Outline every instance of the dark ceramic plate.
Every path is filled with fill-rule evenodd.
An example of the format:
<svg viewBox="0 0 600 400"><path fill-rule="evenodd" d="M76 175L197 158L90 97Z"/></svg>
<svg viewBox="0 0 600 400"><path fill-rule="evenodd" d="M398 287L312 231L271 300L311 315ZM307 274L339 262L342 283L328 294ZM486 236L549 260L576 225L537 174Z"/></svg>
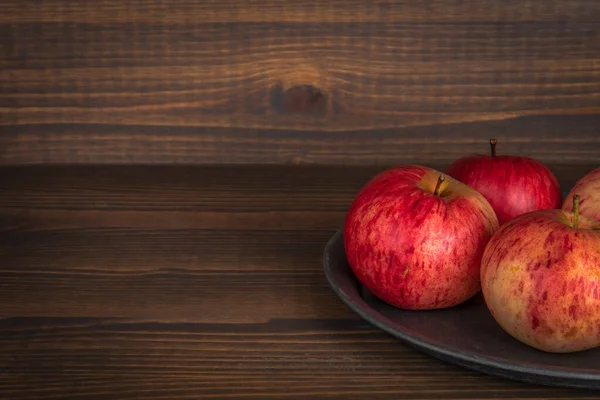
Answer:
<svg viewBox="0 0 600 400"><path fill-rule="evenodd" d="M407 311L395 308L378 299L359 283L349 267L345 254L342 232L338 231L330 240L324 251L324 267L327 279L334 291L347 306L371 324L406 342L419 350L449 363L492 375L544 385L600 389L600 348L582 352L565 354L553 354L540 351L525 345L510 336L498 325L489 312L481 294L458 306L442 310L418 311Z"/></svg>

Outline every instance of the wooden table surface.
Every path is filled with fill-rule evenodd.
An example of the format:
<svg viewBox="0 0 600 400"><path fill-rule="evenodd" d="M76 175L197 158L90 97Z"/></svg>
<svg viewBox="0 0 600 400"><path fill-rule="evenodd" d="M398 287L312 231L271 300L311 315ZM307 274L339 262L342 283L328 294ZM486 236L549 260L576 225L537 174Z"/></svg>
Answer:
<svg viewBox="0 0 600 400"><path fill-rule="evenodd" d="M270 167L264 166L232 167L55 167L29 166L0 168L0 398L9 400L34 399L405 399L600 399L599 392L544 387L487 376L449 365L421 353L364 322L343 305L329 288L322 271L321 256L325 243L343 223L345 211L359 188L383 167ZM566 187L595 165L552 166Z"/></svg>

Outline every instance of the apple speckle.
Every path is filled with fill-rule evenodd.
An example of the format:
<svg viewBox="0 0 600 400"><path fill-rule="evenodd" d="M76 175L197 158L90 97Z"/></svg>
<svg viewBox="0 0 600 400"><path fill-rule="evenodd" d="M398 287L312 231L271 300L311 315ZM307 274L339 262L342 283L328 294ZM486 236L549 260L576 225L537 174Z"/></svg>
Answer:
<svg viewBox="0 0 600 400"><path fill-rule="evenodd" d="M550 232L547 236L545 241L544 243L544 247L549 247L553 244L554 240L554 232Z"/></svg>
<svg viewBox="0 0 600 400"><path fill-rule="evenodd" d="M571 292L575 292L577 288L577 282L575 280L571 280L569 283L569 291Z"/></svg>
<svg viewBox="0 0 600 400"><path fill-rule="evenodd" d="M569 316L573 318L577 317L576 316L577 309L576 305L572 304L569 307L568 312Z"/></svg>
<svg viewBox="0 0 600 400"><path fill-rule="evenodd" d="M575 327L571 327L565 335L565 338L571 338L575 336L579 331L579 329Z"/></svg>
<svg viewBox="0 0 600 400"><path fill-rule="evenodd" d="M532 327L534 330L538 328L540 324L537 316L532 316L531 323Z"/></svg>
<svg viewBox="0 0 600 400"><path fill-rule="evenodd" d="M388 260L388 268L393 268L395 264L395 253L391 253Z"/></svg>
<svg viewBox="0 0 600 400"><path fill-rule="evenodd" d="M565 236L563 244L563 247L565 251L572 252L573 250L573 246L572 242L570 242L568 237L566 236Z"/></svg>

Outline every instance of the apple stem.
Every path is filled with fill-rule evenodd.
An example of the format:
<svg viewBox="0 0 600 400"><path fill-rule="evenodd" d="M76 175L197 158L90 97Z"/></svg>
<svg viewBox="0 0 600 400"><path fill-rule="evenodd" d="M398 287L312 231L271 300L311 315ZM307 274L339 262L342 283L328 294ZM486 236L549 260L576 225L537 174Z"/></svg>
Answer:
<svg viewBox="0 0 600 400"><path fill-rule="evenodd" d="M434 195L438 196L439 195L439 191L442 183L445 179L444 175L440 175L437 181L434 191Z"/></svg>
<svg viewBox="0 0 600 400"><path fill-rule="evenodd" d="M494 157L496 156L496 146L498 142L496 139L491 139L490 142L491 152L491 156Z"/></svg>
<svg viewBox="0 0 600 400"><path fill-rule="evenodd" d="M578 228L579 216L579 210L580 196L578 195L574 195L573 198L573 214L574 212L573 221L573 228L576 229Z"/></svg>

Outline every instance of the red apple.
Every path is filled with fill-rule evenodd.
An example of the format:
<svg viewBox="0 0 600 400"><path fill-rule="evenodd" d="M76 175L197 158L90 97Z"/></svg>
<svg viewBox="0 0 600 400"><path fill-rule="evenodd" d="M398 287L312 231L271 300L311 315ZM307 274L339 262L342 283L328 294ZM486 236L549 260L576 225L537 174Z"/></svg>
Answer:
<svg viewBox="0 0 600 400"><path fill-rule="evenodd" d="M568 211L573 211L573 198L575 192L580 196L580 202L579 211L581 215L600 221L600 167L587 174L578 181L567 196L561 209Z"/></svg>
<svg viewBox="0 0 600 400"><path fill-rule="evenodd" d="M419 310L451 307L465 301L480 291L479 269L482 254L487 242L498 226L498 221L489 203L476 191L436 170L423 166L400 166L377 175L360 191L350 207L344 226L344 243L348 261L356 277L375 295L384 301L399 308Z"/></svg>
<svg viewBox="0 0 600 400"><path fill-rule="evenodd" d="M491 155L476 155L464 157L456 161L446 170L447 174L479 191L488 200L495 212L501 225L521 214L539 209L559 209L562 203L562 196L559 185L555 176L544 164L534 159L526 157L505 155L501 156L496 155L496 139L490 140L491 148Z"/></svg>
<svg viewBox="0 0 600 400"><path fill-rule="evenodd" d="M561 210L538 210L517 217L500 228L491 238L484 253L481 266L481 285L485 301L493 317L506 332L525 344L543 351L557 353L575 352L600 346L600 223L572 212Z"/></svg>

